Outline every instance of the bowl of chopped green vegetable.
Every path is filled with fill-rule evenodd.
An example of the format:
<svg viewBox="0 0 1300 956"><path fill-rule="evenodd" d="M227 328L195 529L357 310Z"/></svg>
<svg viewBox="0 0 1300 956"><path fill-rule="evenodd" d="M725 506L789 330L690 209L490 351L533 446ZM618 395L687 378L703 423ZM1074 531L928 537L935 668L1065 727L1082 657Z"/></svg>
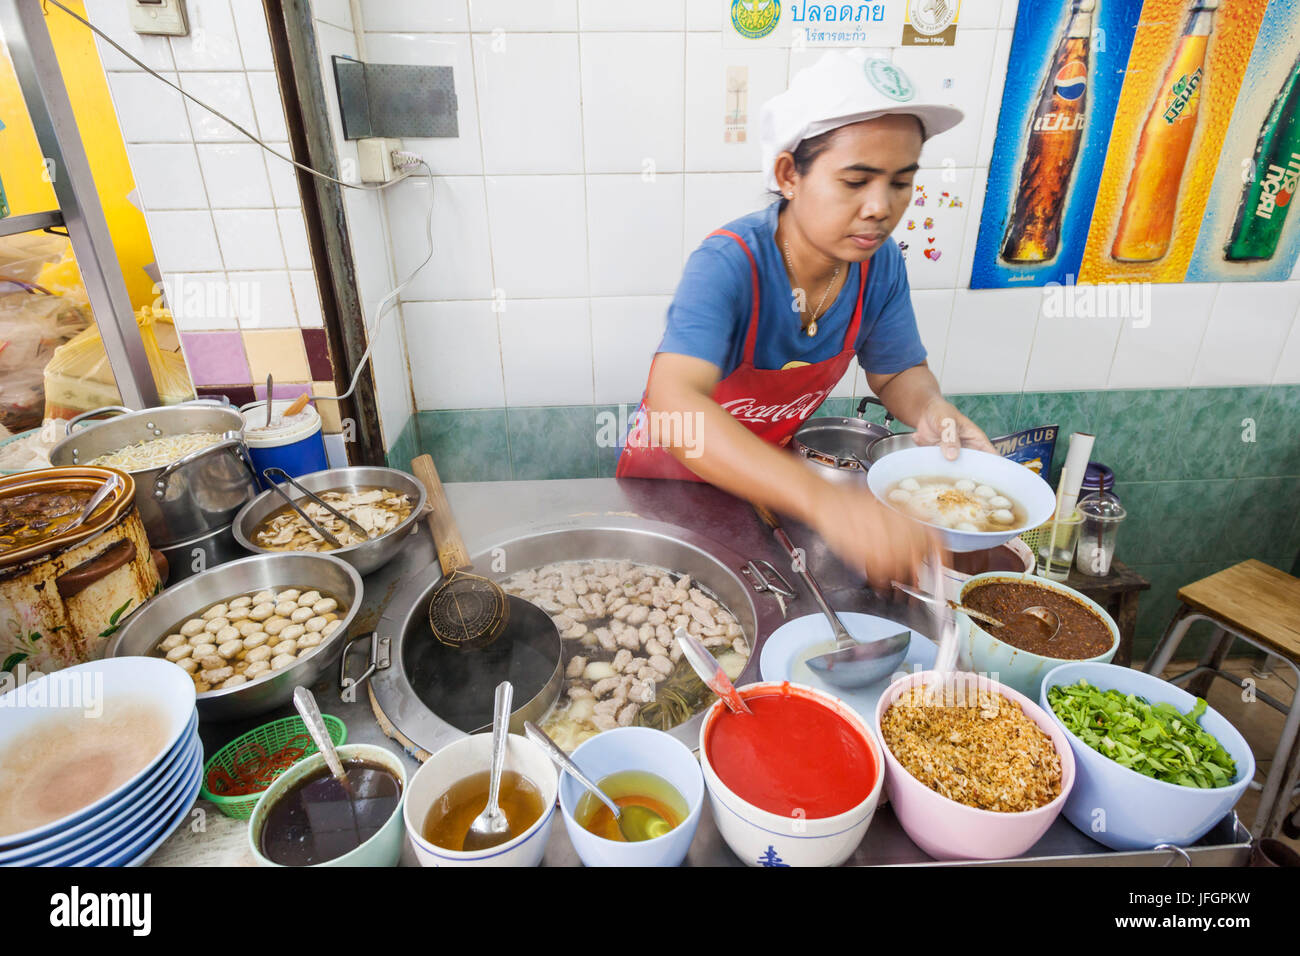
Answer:
<svg viewBox="0 0 1300 956"><path fill-rule="evenodd" d="M1059 665L1043 677L1041 706L1065 731L1077 764L1077 779L1061 813L1078 829L1114 850L1138 850L1166 843L1183 846L1195 843L1232 809L1254 776L1255 764L1249 745L1238 731L1203 700L1158 677L1109 663L1082 662Z"/></svg>

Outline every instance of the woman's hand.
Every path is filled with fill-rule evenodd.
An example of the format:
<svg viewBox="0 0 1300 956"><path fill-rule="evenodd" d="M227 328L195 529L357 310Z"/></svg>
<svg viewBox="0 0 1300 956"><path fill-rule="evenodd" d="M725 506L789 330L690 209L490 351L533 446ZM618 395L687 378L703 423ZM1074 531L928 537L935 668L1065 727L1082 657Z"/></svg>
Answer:
<svg viewBox="0 0 1300 956"><path fill-rule="evenodd" d="M958 411L956 407L941 396L937 396L925 405L917 423L914 439L917 446L940 445L946 458L954 461L958 456L960 447L966 447L991 453L997 453L986 435L975 423Z"/></svg>
<svg viewBox="0 0 1300 956"><path fill-rule="evenodd" d="M924 526L883 505L864 487L827 483L827 489L818 493L816 505L809 522L831 549L851 568L865 574L872 586L887 589L895 579L908 583L915 582L920 564L936 545Z"/></svg>

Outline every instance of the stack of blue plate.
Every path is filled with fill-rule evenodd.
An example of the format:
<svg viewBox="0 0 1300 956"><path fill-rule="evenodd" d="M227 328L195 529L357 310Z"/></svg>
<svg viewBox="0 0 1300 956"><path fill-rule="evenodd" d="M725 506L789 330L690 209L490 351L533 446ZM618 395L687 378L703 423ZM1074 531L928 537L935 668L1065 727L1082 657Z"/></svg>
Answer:
<svg viewBox="0 0 1300 956"><path fill-rule="evenodd" d="M137 866L144 862L184 820L196 800L202 783L203 751L199 737L194 685L186 671L160 658L126 657L107 659L73 667L31 680L0 697L0 781L10 774L9 766L22 758L26 740L48 739L51 726L74 736L90 720L111 718L128 706L155 721L163 743L154 756L121 785L67 815L20 832L0 834L0 866ZM25 784L16 780L17 786L5 785L8 798L21 799ZM25 792L40 793L39 781L31 781ZM69 743L69 753L76 753L75 743Z"/></svg>

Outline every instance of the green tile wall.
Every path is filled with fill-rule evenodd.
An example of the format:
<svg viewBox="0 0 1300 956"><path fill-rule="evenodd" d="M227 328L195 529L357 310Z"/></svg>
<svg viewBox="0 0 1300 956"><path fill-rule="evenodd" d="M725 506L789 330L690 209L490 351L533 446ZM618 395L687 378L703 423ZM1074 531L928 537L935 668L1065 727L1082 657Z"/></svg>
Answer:
<svg viewBox="0 0 1300 956"><path fill-rule="evenodd" d="M1141 600L1135 655L1140 660L1154 645L1177 605L1177 588L1250 556L1291 572L1300 552L1300 386L981 394L951 396L956 405L993 436L1053 421L1061 426L1052 479L1055 483L1071 431L1088 431L1098 436L1093 459L1112 466L1129 516L1120 532L1118 556L1153 582ZM462 481L613 476L619 452L608 440L622 434L634 404L421 411L412 417L388 454L390 465L405 468L416 453L432 453L444 481ZM857 399L828 399L817 415L852 416ZM1195 630L1183 650L1194 652L1206 632ZM881 422L884 410L872 405L866 417Z"/></svg>

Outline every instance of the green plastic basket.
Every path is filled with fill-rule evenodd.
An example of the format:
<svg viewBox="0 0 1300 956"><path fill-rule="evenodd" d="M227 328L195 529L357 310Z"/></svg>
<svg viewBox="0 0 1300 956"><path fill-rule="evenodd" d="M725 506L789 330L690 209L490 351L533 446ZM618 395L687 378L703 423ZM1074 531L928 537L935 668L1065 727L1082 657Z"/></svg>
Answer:
<svg viewBox="0 0 1300 956"><path fill-rule="evenodd" d="M254 747L259 745L267 755L272 755L283 748L300 735L305 739L302 760L317 752L317 748L311 740L305 724L300 717L294 716L280 719L260 726L236 738L217 751L205 764L201 796L212 803L227 816L242 820L250 817L259 797L289 765L267 771L258 777L262 787L257 793L235 796L227 796L211 793L208 784L212 769L220 767L228 773L234 773L236 757L246 751L255 755ZM327 730L335 746L341 746L347 739L347 729L343 721L331 715L323 715Z"/></svg>

